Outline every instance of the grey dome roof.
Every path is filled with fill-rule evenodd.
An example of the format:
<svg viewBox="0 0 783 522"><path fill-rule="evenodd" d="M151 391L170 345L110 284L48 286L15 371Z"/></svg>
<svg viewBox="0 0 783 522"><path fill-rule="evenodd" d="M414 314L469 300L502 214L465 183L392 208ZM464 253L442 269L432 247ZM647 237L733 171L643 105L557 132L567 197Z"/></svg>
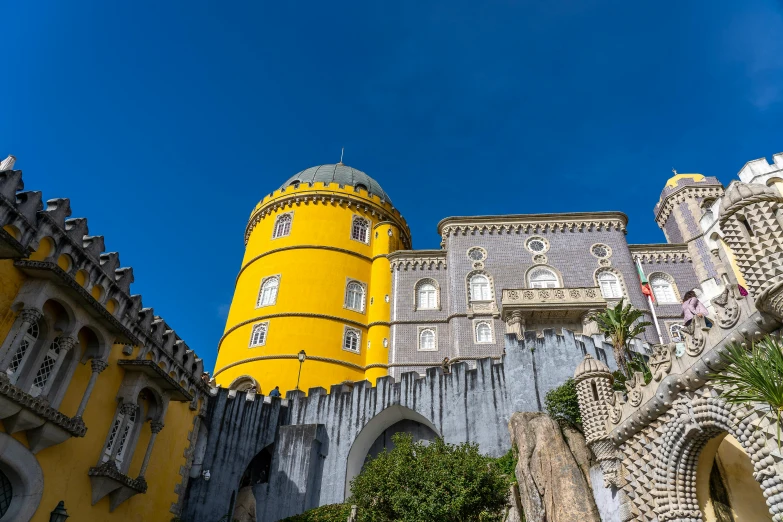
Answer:
<svg viewBox="0 0 783 522"><path fill-rule="evenodd" d="M583 360L577 368L573 377L578 381L589 376L598 376L602 375L607 376L611 376L610 369L601 361L593 358L590 354L586 354Z"/></svg>
<svg viewBox="0 0 783 522"><path fill-rule="evenodd" d="M776 199L777 196L771 187L765 187L764 185L743 183L734 180L726 191L722 201L720 212L723 214L730 211L733 206L747 198L768 196L766 197L770 199Z"/></svg>
<svg viewBox="0 0 783 522"><path fill-rule="evenodd" d="M308 168L299 172L287 180L280 188L284 188L295 183L304 183L323 182L330 183L335 182L343 185L356 187L358 185L363 185L369 192L378 196L391 204L390 198L376 181L365 173L358 170L342 164L327 164Z"/></svg>

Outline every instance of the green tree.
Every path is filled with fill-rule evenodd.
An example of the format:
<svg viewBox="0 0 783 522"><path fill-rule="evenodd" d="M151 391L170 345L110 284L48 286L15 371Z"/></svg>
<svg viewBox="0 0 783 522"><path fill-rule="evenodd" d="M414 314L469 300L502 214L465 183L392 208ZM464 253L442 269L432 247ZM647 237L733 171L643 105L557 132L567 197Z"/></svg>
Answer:
<svg viewBox="0 0 783 522"><path fill-rule="evenodd" d="M768 406L777 424L777 436L779 448L781 443L780 432L783 415L783 344L778 337L767 336L753 343L749 350L736 343L728 344L726 353L721 357L729 364L723 372L712 374L711 378L725 389L720 395L728 402L734 404L748 404L759 403Z"/></svg>
<svg viewBox="0 0 783 522"><path fill-rule="evenodd" d="M640 364L638 360L630 356L630 344L632 340L644 332L646 327L653 323L639 320L645 316L641 310L636 309L630 304L624 306L624 302L622 298L614 308L607 308L592 314L591 319L595 321L599 329L612 344L615 358L619 369L627 376L631 376L636 369L629 366L629 360L634 364Z"/></svg>
<svg viewBox="0 0 783 522"><path fill-rule="evenodd" d="M562 385L547 392L545 399L545 407L548 415L560 423L572 426L582 432L582 422L575 383L573 379L569 378Z"/></svg>
<svg viewBox="0 0 783 522"><path fill-rule="evenodd" d="M396 447L367 462L363 470L352 482L352 496L346 503L358 505L358 517L361 522L447 522L498 521L502 519L510 482L508 476L501 470L495 459L481 455L476 444L467 443L452 445L438 439L428 444L414 443L410 435L399 433L391 437Z"/></svg>

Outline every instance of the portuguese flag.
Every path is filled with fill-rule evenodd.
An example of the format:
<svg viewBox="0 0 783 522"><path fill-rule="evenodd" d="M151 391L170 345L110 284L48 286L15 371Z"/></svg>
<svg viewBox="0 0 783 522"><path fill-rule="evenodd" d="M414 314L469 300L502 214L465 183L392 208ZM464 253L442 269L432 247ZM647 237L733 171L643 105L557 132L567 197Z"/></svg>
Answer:
<svg viewBox="0 0 783 522"><path fill-rule="evenodd" d="M654 303L655 297L650 286L649 282L646 277L642 268L639 258L637 258L636 263L638 274L640 279L641 289L642 293L650 298Z"/></svg>

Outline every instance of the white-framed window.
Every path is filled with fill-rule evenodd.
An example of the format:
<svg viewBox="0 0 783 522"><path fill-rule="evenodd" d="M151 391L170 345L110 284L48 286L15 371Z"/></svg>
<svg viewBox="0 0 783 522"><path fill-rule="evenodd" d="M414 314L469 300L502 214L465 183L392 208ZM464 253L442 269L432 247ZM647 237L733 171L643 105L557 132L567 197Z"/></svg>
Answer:
<svg viewBox="0 0 783 522"><path fill-rule="evenodd" d="M679 301L675 288L670 279L667 275L660 273L651 274L649 281L657 303L660 304L677 304Z"/></svg>
<svg viewBox="0 0 783 522"><path fill-rule="evenodd" d="M531 288L555 288L560 287L559 278L555 272L547 268L536 268L529 273L529 283Z"/></svg>
<svg viewBox="0 0 783 522"><path fill-rule="evenodd" d="M288 236L290 234L292 222L292 213L289 212L284 214L278 215L275 221L273 232L272 239Z"/></svg>
<svg viewBox="0 0 783 522"><path fill-rule="evenodd" d="M357 281L350 280L346 286L344 306L348 309L360 312L364 312L365 304L365 288L363 284Z"/></svg>
<svg viewBox="0 0 783 522"><path fill-rule="evenodd" d="M480 274L476 274L471 277L469 282L470 288L470 301L487 301L492 299L492 295L490 281L486 275Z"/></svg>
<svg viewBox="0 0 783 522"><path fill-rule="evenodd" d="M263 278L257 300L256 308L273 305L275 304L278 291L280 278L277 276Z"/></svg>
<svg viewBox="0 0 783 522"><path fill-rule="evenodd" d="M15 383L18 377L18 373L26 356L31 351L37 340L40 332L38 323L32 323L24 333L19 346L13 356L7 369L7 373L10 378L12 383Z"/></svg>
<svg viewBox="0 0 783 522"><path fill-rule="evenodd" d="M351 229L351 239L369 244L370 230L370 221L360 216L354 215L353 217Z"/></svg>
<svg viewBox="0 0 783 522"><path fill-rule="evenodd" d="M418 339L419 337L418 349L421 351L437 351L437 331L435 327L419 327L419 332Z"/></svg>
<svg viewBox="0 0 783 522"><path fill-rule="evenodd" d="M121 409L117 416L109 434L109 438L100 461L105 462L109 460L114 449L114 445L117 444L117 451L115 455L115 461L120 469L126 453L130 440L129 440L133 433L137 416L138 407L134 407L128 415L127 421L123 428L123 423L125 416ZM122 433L119 432L122 426Z"/></svg>
<svg viewBox="0 0 783 522"><path fill-rule="evenodd" d="M416 310L435 310L439 308L438 289L435 282L429 279L420 280L416 285Z"/></svg>
<svg viewBox="0 0 783 522"><path fill-rule="evenodd" d="M491 323L488 321L477 321L474 326L475 336L475 342L478 344L482 344L493 343L493 331Z"/></svg>
<svg viewBox="0 0 783 522"><path fill-rule="evenodd" d="M53 341L46 353L36 373L30 388L30 395L36 397L48 391L50 385L58 371L62 363L63 354L60 345L61 337L57 337Z"/></svg>
<svg viewBox="0 0 783 522"><path fill-rule="evenodd" d="M602 294L605 299L611 299L622 298L623 296L622 286L617 276L610 271L606 270L599 273L597 280Z"/></svg>
<svg viewBox="0 0 783 522"><path fill-rule="evenodd" d="M249 347L256 347L265 345L268 329L269 322L261 322L253 325L250 340Z"/></svg>
<svg viewBox="0 0 783 522"><path fill-rule="evenodd" d="M355 353L360 353L361 331L357 329L346 326L344 330L343 344L342 345L343 349Z"/></svg>

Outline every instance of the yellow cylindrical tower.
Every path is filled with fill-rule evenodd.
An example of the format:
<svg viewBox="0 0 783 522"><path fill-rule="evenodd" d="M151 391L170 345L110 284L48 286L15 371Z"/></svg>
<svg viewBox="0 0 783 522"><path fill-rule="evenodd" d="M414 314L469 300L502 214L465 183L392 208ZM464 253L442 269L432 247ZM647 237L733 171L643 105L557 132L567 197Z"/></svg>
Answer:
<svg viewBox="0 0 783 522"><path fill-rule="evenodd" d="M410 232L406 223L377 182L362 172L341 164L309 168L293 176L279 189L264 198L252 211L245 233L246 251L237 280L224 334L219 343L214 377L220 386L242 388L256 385L264 395L277 385L283 393L296 388L298 377L300 390L368 378L373 382L387 373L391 290L391 275L387 255L395 250L411 248ZM302 349L307 355L301 369L297 355Z"/></svg>

